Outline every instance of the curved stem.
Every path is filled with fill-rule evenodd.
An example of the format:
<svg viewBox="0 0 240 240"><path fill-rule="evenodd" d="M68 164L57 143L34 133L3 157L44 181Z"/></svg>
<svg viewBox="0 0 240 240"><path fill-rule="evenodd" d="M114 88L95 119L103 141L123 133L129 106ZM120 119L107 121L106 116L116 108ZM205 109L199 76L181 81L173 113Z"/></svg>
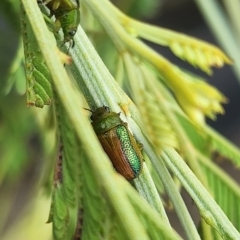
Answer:
<svg viewBox="0 0 240 240"><path fill-rule="evenodd" d="M232 239L240 239L240 235L218 205L215 202L212 197L202 185L179 155L173 149L165 148L162 156L165 162L171 170L179 179L194 201L198 207L200 211L201 216L205 219L205 221L214 227L220 234L223 238Z"/></svg>

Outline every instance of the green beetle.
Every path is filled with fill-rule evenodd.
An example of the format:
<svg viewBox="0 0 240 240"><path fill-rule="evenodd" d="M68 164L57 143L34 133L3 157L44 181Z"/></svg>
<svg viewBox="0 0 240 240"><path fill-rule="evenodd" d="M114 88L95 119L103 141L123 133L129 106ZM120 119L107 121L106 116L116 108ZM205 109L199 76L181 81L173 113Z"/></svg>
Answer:
<svg viewBox="0 0 240 240"><path fill-rule="evenodd" d="M44 2L49 9L50 11L51 16L55 16L56 20L55 24L56 28L56 31L59 31L61 27L62 28L64 36L64 42L67 42L71 40L73 41L73 38L77 31L78 26L80 22L80 13L79 9L80 5L79 0L52 0L50 1L46 1Z"/></svg>
<svg viewBox="0 0 240 240"><path fill-rule="evenodd" d="M120 113L110 112L109 108L105 106L98 108L94 111L93 110L90 118L92 121L92 125L97 136L103 148L109 157L115 169L128 180L132 180L137 177L138 177L142 169L143 157L141 153L142 145L138 143L128 129L127 123L123 122L120 117Z"/></svg>

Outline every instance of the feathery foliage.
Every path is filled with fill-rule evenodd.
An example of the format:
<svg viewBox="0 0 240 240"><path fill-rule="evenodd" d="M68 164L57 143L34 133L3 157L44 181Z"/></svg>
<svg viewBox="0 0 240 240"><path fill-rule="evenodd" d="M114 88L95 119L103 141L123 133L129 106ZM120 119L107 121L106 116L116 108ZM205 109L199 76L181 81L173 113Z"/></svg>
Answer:
<svg viewBox="0 0 240 240"><path fill-rule="evenodd" d="M218 48L200 40L178 33L136 21L124 14L106 0L81 0L82 21L74 38L75 46L68 50L73 62L67 66L62 65L69 62L69 58L57 49L57 42L62 51L66 50L62 45L61 40L56 42L44 19L37 2L29 0L21 0L26 15L20 15L26 21L22 24L25 55L28 103L44 109L27 110L30 116L25 116L24 121L33 123L31 128L26 122L13 140L21 142L17 147L5 152L1 166L0 185L4 186L4 179L11 183L13 169L18 176L22 176L21 167L29 164L30 156L20 149L26 148L19 139L37 129L41 132L40 151L43 159L51 159L42 163L41 168L44 172L32 187L37 192L44 187L46 194L52 193L52 202L48 223L52 225L53 238L57 240L72 239L182 239L172 228L157 189L168 196L179 219L187 239L215 239L215 230L224 239L240 239L238 205L233 203L239 199L239 185L218 167L211 159L212 153L216 151L228 158L235 164L239 164L240 150L211 129L205 123L205 117L215 118L217 113L224 113L222 105L227 99L216 89L203 80L184 71L173 64L142 42L140 38L168 47L179 57L205 72L211 74L211 67L222 67L225 63L230 64L231 60ZM93 111L98 107L109 106L112 111L121 113L120 117L126 122L137 141L143 144L143 150L151 162L149 166L155 168L152 176L144 162L141 175L131 183L116 173L98 141L87 116L88 112L82 108L88 104ZM199 209L202 230L198 231L180 194L181 187L185 188ZM18 125L14 122L5 120L6 126L0 128L0 137L5 144L0 149L7 148ZM84 32L89 32L92 41L103 58L111 71L111 75ZM4 119L11 118L5 105L0 104ZM2 218L7 224L10 213L6 213ZM22 68L22 61L18 54L17 62ZM42 112L50 102L49 111ZM10 200L13 193L9 193L5 198ZM10 94L6 98L13 99L17 97ZM7 129L12 129L12 134L6 134ZM19 165L12 164L18 157ZM4 224L0 224L0 229L3 233ZM13 205L9 200L8 209ZM46 202L46 209L51 206ZM117 84L112 75L116 76ZM108 48L109 41L112 45Z"/></svg>

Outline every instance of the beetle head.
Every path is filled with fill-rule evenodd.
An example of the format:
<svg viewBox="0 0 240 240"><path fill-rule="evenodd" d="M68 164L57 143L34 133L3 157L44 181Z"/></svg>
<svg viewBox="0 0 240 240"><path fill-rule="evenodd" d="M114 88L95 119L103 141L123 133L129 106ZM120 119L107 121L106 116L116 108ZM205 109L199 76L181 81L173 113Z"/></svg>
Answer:
<svg viewBox="0 0 240 240"><path fill-rule="evenodd" d="M92 111L92 114L90 118L92 121L95 121L101 118L105 115L109 114L110 112L110 111L109 107L105 106L98 108L94 111Z"/></svg>

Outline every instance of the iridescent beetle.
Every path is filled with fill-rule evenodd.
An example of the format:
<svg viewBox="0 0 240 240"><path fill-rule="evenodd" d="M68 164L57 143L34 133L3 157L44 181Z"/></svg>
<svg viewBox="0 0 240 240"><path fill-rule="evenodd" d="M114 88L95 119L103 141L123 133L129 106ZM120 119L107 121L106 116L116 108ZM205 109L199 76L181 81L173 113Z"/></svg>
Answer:
<svg viewBox="0 0 240 240"><path fill-rule="evenodd" d="M120 113L110 112L109 108L105 106L98 108L94 111L92 111L91 119L94 130L103 148L109 157L115 169L128 180L132 180L140 175L142 168L143 158L141 153L142 145L137 142L128 129L127 123L123 122L120 117Z"/></svg>
<svg viewBox="0 0 240 240"><path fill-rule="evenodd" d="M64 42L67 42L71 40L73 41L73 38L77 31L78 26L80 22L80 13L79 9L80 5L79 0L53 0L49 1L47 0L42 2L49 8L51 16L55 16L56 20L55 25L57 33L61 28L62 28L64 36ZM74 41L73 44L74 46Z"/></svg>

